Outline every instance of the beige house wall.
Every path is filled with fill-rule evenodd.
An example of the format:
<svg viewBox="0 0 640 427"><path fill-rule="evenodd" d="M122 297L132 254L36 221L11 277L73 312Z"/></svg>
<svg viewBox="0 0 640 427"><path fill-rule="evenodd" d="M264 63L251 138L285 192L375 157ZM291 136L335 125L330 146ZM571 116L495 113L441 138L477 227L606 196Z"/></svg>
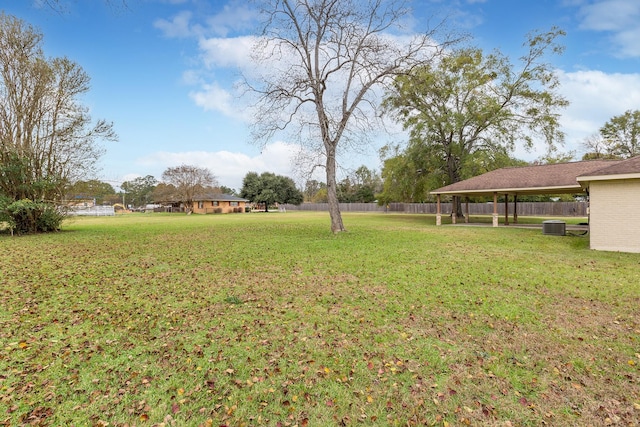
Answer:
<svg viewBox="0 0 640 427"><path fill-rule="evenodd" d="M193 207L193 213L198 214L226 213L233 213L234 211L238 211L242 214L245 210L246 202L242 201L237 201L233 202L229 201L219 201L215 202L210 200L206 200L204 201L195 201Z"/></svg>
<svg viewBox="0 0 640 427"><path fill-rule="evenodd" d="M590 203L590 249L609 251L616 251L640 253L640 179L629 179L625 180L591 181L589 185Z"/></svg>

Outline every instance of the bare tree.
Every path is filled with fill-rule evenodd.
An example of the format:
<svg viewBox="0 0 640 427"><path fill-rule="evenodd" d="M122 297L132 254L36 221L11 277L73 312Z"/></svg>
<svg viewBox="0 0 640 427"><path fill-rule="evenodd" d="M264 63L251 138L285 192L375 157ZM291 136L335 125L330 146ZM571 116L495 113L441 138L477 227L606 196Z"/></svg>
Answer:
<svg viewBox="0 0 640 427"><path fill-rule="evenodd" d="M259 94L254 132L255 139L263 143L285 128L294 127L299 142L310 144L313 151L323 158L326 173L331 229L334 233L345 231L338 203L336 179L337 157L340 151L347 151L357 139L367 141L367 133L377 125L377 110L382 89L398 75L407 72L416 66L430 62L440 54L446 45L453 42L438 43L434 38L439 27L409 38L400 26L410 18L410 11L403 0L265 0L263 9L266 19L262 36L255 49L256 55L263 65L260 69L271 71L253 79L259 83L250 87Z"/></svg>
<svg viewBox="0 0 640 427"><path fill-rule="evenodd" d="M78 102L78 98L89 90L90 78L79 65L66 58L46 59L41 49L42 35L29 25L18 19L3 13L0 17L0 79L0 155L5 162L10 155L27 160L30 168L29 174L35 182L46 180L61 185L66 185L92 172L102 151L94 142L98 139L117 139L110 123L100 120L93 124L87 108ZM41 187L35 194L14 194L16 189L5 189L7 193L16 197L55 198L56 194ZM51 190L60 192L61 188L54 186Z"/></svg>
<svg viewBox="0 0 640 427"><path fill-rule="evenodd" d="M79 98L89 90L90 78L80 66L66 58L46 58L42 50L42 34L18 18L0 12L0 196L4 196L6 203L23 200L53 204L59 200L66 186L92 173L102 152L96 141L100 139L117 139L111 124L101 120L94 123L88 113L88 108L79 103Z"/></svg>
<svg viewBox="0 0 640 427"><path fill-rule="evenodd" d="M188 165L183 165L175 167L170 167L165 170L162 175L162 179L164 183L175 187L176 194L184 205L188 213L192 212L193 206L194 198L200 191L217 185L217 179L209 169Z"/></svg>
<svg viewBox="0 0 640 427"><path fill-rule="evenodd" d="M606 159L616 159L620 157L615 154L614 140L606 139L599 133L595 133L586 137L585 137L581 144L581 147L585 152L581 160Z"/></svg>

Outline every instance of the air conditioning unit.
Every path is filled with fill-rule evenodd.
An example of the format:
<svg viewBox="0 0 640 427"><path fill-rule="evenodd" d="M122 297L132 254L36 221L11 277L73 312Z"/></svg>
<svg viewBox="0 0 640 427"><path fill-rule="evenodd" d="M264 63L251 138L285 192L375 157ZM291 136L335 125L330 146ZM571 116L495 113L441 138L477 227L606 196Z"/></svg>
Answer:
<svg viewBox="0 0 640 427"><path fill-rule="evenodd" d="M542 230L544 235L566 236L566 224L564 221L556 220L546 220L548 221L543 221L542 226Z"/></svg>

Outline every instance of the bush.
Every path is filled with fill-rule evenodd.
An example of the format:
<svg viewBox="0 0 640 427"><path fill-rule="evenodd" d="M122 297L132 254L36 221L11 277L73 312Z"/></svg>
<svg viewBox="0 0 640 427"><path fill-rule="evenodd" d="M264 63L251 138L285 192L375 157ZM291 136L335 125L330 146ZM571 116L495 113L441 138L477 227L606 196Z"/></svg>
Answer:
<svg viewBox="0 0 640 427"><path fill-rule="evenodd" d="M37 221L37 230L40 232L59 231L61 224L65 217L64 213L54 206L50 204L43 203L44 207Z"/></svg>
<svg viewBox="0 0 640 427"><path fill-rule="evenodd" d="M55 205L45 202L35 202L29 199L24 199L13 201L5 197L0 200L0 221L7 223L9 229L12 233L23 234L28 234L42 232L58 231L65 215L57 209Z"/></svg>

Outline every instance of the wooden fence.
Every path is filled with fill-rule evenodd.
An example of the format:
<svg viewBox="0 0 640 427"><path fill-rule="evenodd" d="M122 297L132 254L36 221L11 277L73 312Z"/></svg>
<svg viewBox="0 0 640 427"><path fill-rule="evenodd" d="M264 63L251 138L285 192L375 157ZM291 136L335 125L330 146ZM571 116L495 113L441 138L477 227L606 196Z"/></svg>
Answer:
<svg viewBox="0 0 640 427"><path fill-rule="evenodd" d="M519 216L540 216L587 217L587 202L517 202L517 212ZM340 203L340 212L389 212L419 214L435 214L437 210L437 203L391 203L386 206L379 206L375 203ZM286 204L282 206L287 210L312 211L328 211L328 203L304 203L298 206ZM469 203L469 211L471 215L492 215L494 207L493 202L487 203ZM451 213L452 203L441 203L441 213L446 214ZM497 205L499 215L504 215L505 206L503 201ZM509 202L509 214L513 215L514 203ZM466 212L466 207L464 202L462 206L463 212Z"/></svg>

